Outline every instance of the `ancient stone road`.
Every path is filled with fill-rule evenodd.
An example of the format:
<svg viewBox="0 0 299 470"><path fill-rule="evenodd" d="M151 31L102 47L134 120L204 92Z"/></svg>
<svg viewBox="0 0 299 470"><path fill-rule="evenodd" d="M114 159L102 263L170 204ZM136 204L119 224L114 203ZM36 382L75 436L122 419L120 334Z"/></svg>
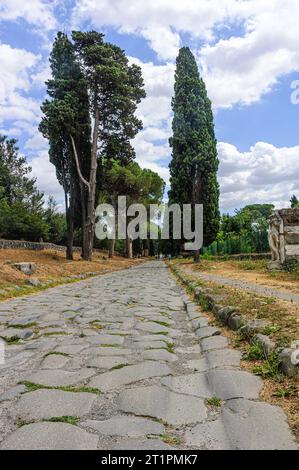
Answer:
<svg viewBox="0 0 299 470"><path fill-rule="evenodd" d="M0 366L0 432L2 449L268 449L291 449L296 447L282 410L258 400L261 379L239 369L240 353L229 348L225 337L219 335L217 328L209 326L207 320L180 290L173 277L162 262L150 262L134 268L51 289L37 295L0 303L0 335L10 339L10 344L6 345L6 362ZM15 343L16 336L24 339Z"/></svg>

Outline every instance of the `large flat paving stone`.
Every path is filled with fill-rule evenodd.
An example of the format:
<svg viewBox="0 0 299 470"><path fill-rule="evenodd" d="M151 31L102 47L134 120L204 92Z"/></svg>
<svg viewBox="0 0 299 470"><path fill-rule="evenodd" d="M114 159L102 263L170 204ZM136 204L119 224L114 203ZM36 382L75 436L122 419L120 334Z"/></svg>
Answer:
<svg viewBox="0 0 299 470"><path fill-rule="evenodd" d="M7 450L93 450L97 449L99 439L98 436L89 433L84 430L72 425L64 423L59 423L44 422L40 423L35 423L23 426L10 435L2 444L0 448Z"/></svg>
<svg viewBox="0 0 299 470"><path fill-rule="evenodd" d="M89 339L90 343L94 345L96 344L101 345L122 345L124 342L124 337L117 335L101 334L97 334L99 335L91 336Z"/></svg>
<svg viewBox="0 0 299 470"><path fill-rule="evenodd" d="M225 428L221 419L216 420L198 424L190 430L186 431L185 436L185 441L187 446L194 448L198 448L206 450L231 450L231 444L228 436L227 436Z"/></svg>
<svg viewBox="0 0 299 470"><path fill-rule="evenodd" d="M42 389L26 393L21 396L16 405L12 410L12 415L13 415L25 421L38 420L63 416L72 416L81 417L89 412L97 396L96 394L81 392L68 392L57 390Z"/></svg>
<svg viewBox="0 0 299 470"><path fill-rule="evenodd" d="M228 346L228 339L222 336L212 336L214 337L205 338L200 340L201 348L203 352L209 351L211 350L222 349Z"/></svg>
<svg viewBox="0 0 299 470"><path fill-rule="evenodd" d="M71 354L69 355L77 354L81 353L85 348L86 350L86 345L80 344L78 345L61 345L57 347L56 346L55 352L60 352L66 354Z"/></svg>
<svg viewBox="0 0 299 470"><path fill-rule="evenodd" d="M233 367L237 367L240 365L240 361L242 354L240 351L226 348L227 349L222 349L206 352L205 357L210 369L215 368Z"/></svg>
<svg viewBox="0 0 299 470"><path fill-rule="evenodd" d="M66 356L59 354L52 354L50 355L49 355L42 361L41 366L42 369L56 369L64 367L70 360L70 358Z"/></svg>
<svg viewBox="0 0 299 470"><path fill-rule="evenodd" d="M80 423L82 426L90 428L98 432L103 435L110 436L116 436L139 437L150 435L159 435L164 433L165 427L161 424L152 420L144 418L132 416L125 416L119 415L104 421L90 420Z"/></svg>
<svg viewBox="0 0 299 470"><path fill-rule="evenodd" d="M184 425L191 424L205 420L207 416L207 411L203 401L199 398L190 396L187 398L183 395L172 392L158 386L150 386L148 387L141 387L122 391L118 397L117 402L120 410L137 415L146 416L150 416L164 421L172 425Z"/></svg>
<svg viewBox="0 0 299 470"><path fill-rule="evenodd" d="M136 349L143 350L151 350L158 349L167 348L167 344L165 342L161 341L143 341L145 342L141 342L135 343L135 345Z"/></svg>
<svg viewBox="0 0 299 470"><path fill-rule="evenodd" d="M210 337L217 336L221 334L221 331L217 328L209 326L205 326L198 329L197 328L196 335L197 337L201 339Z"/></svg>
<svg viewBox="0 0 299 470"><path fill-rule="evenodd" d="M94 375L95 371L91 369L85 368L74 372L57 369L58 370L47 369L49 370L42 369L34 373L26 378L27 381L45 386L55 387L68 386L73 386L78 384L84 381Z"/></svg>
<svg viewBox="0 0 299 470"><path fill-rule="evenodd" d="M97 356L127 356L131 354L132 354L132 350L127 348L111 347L110 346L104 347L98 346L100 347L95 347L89 348L84 350L81 355L92 357Z"/></svg>
<svg viewBox="0 0 299 470"><path fill-rule="evenodd" d="M213 395L215 395L224 400L239 398L258 399L260 390L261 390L263 383L259 377L245 371L229 370L222 370L216 369L208 372L207 377L208 385Z"/></svg>
<svg viewBox="0 0 299 470"><path fill-rule="evenodd" d="M247 450L287 450L298 449L288 426L285 414L280 408L261 402L255 402L242 399L228 401L224 406L222 417L226 432L230 439L234 449Z"/></svg>
<svg viewBox="0 0 299 470"><path fill-rule="evenodd" d="M169 362L173 362L178 360L177 356L175 354L171 353L164 349L155 349L153 350L148 350L143 353L143 358L149 360L162 361Z"/></svg>
<svg viewBox="0 0 299 470"><path fill-rule="evenodd" d="M87 361L86 364L89 367L93 367L103 369L110 369L126 364L131 364L132 360L125 357L119 356L108 356L102 357L98 356L93 358L92 358Z"/></svg>
<svg viewBox="0 0 299 470"><path fill-rule="evenodd" d="M206 374L202 373L195 373L193 374L184 375L173 377L168 377L162 378L161 383L169 388L175 392L182 394L191 395L204 398L208 398L212 395L210 389L208 385ZM186 401L190 398L185 397Z"/></svg>
<svg viewBox="0 0 299 470"><path fill-rule="evenodd" d="M136 328L140 330L149 332L150 333L169 332L169 329L163 325L158 324L153 322L141 322L141 321L136 324Z"/></svg>
<svg viewBox="0 0 299 470"><path fill-rule="evenodd" d="M158 377L168 375L172 372L167 365L152 361L146 361L139 364L127 366L120 369L108 372L103 373L92 378L89 384L92 387L97 388L103 392L115 389L121 386L142 380L153 377Z"/></svg>

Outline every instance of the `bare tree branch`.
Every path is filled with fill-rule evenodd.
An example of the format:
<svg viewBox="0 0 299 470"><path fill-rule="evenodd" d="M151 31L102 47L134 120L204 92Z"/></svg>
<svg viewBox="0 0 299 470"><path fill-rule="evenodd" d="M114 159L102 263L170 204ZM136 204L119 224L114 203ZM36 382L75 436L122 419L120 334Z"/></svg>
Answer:
<svg viewBox="0 0 299 470"><path fill-rule="evenodd" d="M88 190L89 192L90 190L90 185L88 181L84 178L81 172L78 156L76 147L74 139L71 134L71 136L70 136L74 153L77 170L80 178L83 183L87 186Z"/></svg>

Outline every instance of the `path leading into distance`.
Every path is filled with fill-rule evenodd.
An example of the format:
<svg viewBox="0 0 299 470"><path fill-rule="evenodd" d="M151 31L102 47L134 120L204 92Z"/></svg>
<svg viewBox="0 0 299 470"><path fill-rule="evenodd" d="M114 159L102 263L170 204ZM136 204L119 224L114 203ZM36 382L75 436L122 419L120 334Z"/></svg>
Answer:
<svg viewBox="0 0 299 470"><path fill-rule="evenodd" d="M163 262L154 261L126 270L99 276L83 281L53 288L36 295L0 303L0 336L12 339L5 347L6 359L0 367L0 448L5 449L225 449L292 449L296 447L283 411L258 399L262 379L239 369L240 353L230 348L227 339L214 327L208 325L207 318L188 300Z"/></svg>

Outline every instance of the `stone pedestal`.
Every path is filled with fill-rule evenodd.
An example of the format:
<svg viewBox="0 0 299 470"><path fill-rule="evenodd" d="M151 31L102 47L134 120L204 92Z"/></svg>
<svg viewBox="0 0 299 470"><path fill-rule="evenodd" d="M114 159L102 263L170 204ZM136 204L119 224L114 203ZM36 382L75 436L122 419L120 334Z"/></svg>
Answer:
<svg viewBox="0 0 299 470"><path fill-rule="evenodd" d="M274 211L270 219L269 234L269 243L271 251L272 259L268 266L269 269L281 269L291 263L299 262L299 211L298 207L293 209L283 209Z"/></svg>

